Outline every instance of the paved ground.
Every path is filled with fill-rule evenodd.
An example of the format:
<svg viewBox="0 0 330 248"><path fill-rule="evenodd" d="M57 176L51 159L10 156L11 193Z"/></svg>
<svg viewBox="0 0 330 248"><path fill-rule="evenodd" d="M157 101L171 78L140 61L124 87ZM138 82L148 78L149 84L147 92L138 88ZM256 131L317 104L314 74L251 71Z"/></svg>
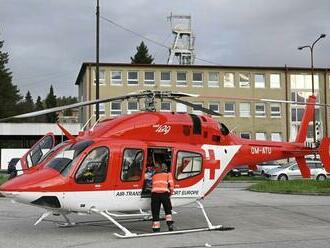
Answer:
<svg viewBox="0 0 330 248"><path fill-rule="evenodd" d="M141 247L172 247L218 247L231 247L235 248L256 247L261 248L295 247L299 248L306 247L330 247L330 196L298 196L249 192L244 189L247 184L233 183L224 183L222 187L218 188L204 203L207 211L213 223L234 226L236 230L224 232L208 232L180 235L124 240L115 237L111 234L118 231L116 228L103 222L97 222L92 225L78 226L71 228L57 228L53 221L43 222L36 227L32 224L43 211L37 208L11 203L8 199L0 198L0 247L37 247L41 248L54 247L58 248L63 247L132 247L136 248ZM199 210L191 207L185 207L176 209L179 214L175 216L177 227L181 228L198 227L204 226L204 220ZM142 231L149 231L150 222L134 222L126 225L133 230ZM75 216L74 221L101 220L98 216ZM53 216L52 221L57 219Z"/></svg>

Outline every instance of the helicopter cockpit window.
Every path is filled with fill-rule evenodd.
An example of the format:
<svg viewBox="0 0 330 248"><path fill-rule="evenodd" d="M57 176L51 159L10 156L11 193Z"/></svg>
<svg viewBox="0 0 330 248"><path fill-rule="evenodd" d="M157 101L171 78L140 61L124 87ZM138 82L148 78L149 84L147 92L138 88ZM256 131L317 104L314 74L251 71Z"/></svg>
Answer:
<svg viewBox="0 0 330 248"><path fill-rule="evenodd" d="M124 181L136 181L141 179L142 173L143 160L144 158L143 150L139 149L125 149L123 159L121 176L121 180Z"/></svg>
<svg viewBox="0 0 330 248"><path fill-rule="evenodd" d="M184 179L198 175L201 172L202 168L202 157L201 155L197 153L187 152L180 151L179 153L178 151L177 158L176 173L175 175L178 180Z"/></svg>
<svg viewBox="0 0 330 248"><path fill-rule="evenodd" d="M81 184L100 183L104 182L106 178L106 174L108 165L109 155L109 149L105 147L98 147L89 152L89 153L85 158L81 164L78 171L77 172L75 178L76 178L76 182Z"/></svg>
<svg viewBox="0 0 330 248"><path fill-rule="evenodd" d="M66 142L63 142L57 145L47 152L42 158L39 162L40 163L42 163L44 161L57 151L59 151L59 150L64 148L65 146L69 145L68 141L64 141Z"/></svg>
<svg viewBox="0 0 330 248"><path fill-rule="evenodd" d="M48 151L53 147L53 143L54 141L52 137L53 136L45 136L32 150L28 153L27 158L27 163L28 167L32 167L38 164L39 162Z"/></svg>
<svg viewBox="0 0 330 248"><path fill-rule="evenodd" d="M95 142L88 140L84 140L86 141L81 141L70 145L70 143L66 143L66 147L62 149L58 150L58 154L57 154L47 163L47 167L55 169L63 175L66 176L70 170L72 165L72 161L76 158L77 158L79 154L89 146Z"/></svg>

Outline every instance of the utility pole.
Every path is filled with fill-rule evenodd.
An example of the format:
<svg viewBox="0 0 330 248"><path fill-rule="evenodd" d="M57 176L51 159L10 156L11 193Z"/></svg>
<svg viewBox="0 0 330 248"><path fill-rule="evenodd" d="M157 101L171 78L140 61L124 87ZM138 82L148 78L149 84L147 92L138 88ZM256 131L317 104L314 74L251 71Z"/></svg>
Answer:
<svg viewBox="0 0 330 248"><path fill-rule="evenodd" d="M99 10L99 0L97 0L96 13L96 68L95 72L96 86L96 99L99 99L99 15L100 17ZM96 106L96 122L99 118L99 103L97 103Z"/></svg>
<svg viewBox="0 0 330 248"><path fill-rule="evenodd" d="M312 95L315 96L314 76L314 61L313 50L316 43L321 39L326 37L326 34L322 34L311 44L313 45L307 45L298 47L298 50L303 50L304 48L308 48L310 49L311 61L311 68L312 86ZM318 146L319 145L317 140L316 139L316 124L315 115L315 111L314 109L313 120L313 141L316 146Z"/></svg>

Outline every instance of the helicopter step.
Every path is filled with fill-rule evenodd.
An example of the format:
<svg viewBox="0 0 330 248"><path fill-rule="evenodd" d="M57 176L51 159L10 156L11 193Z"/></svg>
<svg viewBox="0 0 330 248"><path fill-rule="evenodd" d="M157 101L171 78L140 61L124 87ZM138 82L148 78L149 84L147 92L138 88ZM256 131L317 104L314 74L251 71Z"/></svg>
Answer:
<svg viewBox="0 0 330 248"><path fill-rule="evenodd" d="M132 238L147 237L156 236L169 235L184 234L197 232L210 231L227 231L235 229L232 227L225 227L221 225L219 225L215 226L202 228L188 229L177 230L173 231L162 232L144 233L138 233L140 234L134 233L129 234L121 235L123 234L114 233L114 235L120 238Z"/></svg>

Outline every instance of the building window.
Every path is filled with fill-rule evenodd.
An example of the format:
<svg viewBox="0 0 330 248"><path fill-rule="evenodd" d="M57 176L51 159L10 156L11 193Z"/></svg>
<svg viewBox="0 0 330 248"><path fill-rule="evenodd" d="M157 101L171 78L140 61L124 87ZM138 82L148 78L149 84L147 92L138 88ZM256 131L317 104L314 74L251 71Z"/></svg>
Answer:
<svg viewBox="0 0 330 248"><path fill-rule="evenodd" d="M241 138L246 139L251 139L251 134L248 132L241 132L240 135Z"/></svg>
<svg viewBox="0 0 330 248"><path fill-rule="evenodd" d="M203 73L199 72L194 72L193 75L192 86L195 87L203 87Z"/></svg>
<svg viewBox="0 0 330 248"><path fill-rule="evenodd" d="M304 108L292 108L291 111L291 121L295 122L299 122L303 119L302 118L304 112Z"/></svg>
<svg viewBox="0 0 330 248"><path fill-rule="evenodd" d="M265 75L263 74L255 74L255 88L265 88Z"/></svg>
<svg viewBox="0 0 330 248"><path fill-rule="evenodd" d="M226 72L224 75L224 87L234 87L234 73L232 73Z"/></svg>
<svg viewBox="0 0 330 248"><path fill-rule="evenodd" d="M187 85L187 73L185 72L177 72L177 80L176 85L180 87L186 87Z"/></svg>
<svg viewBox="0 0 330 248"><path fill-rule="evenodd" d="M235 103L225 103L224 108L224 116L228 117L231 116L235 116Z"/></svg>
<svg viewBox="0 0 330 248"><path fill-rule="evenodd" d="M164 112L170 112L171 110L171 102L167 102L163 101L165 102L161 102L161 106L160 110Z"/></svg>
<svg viewBox="0 0 330 248"><path fill-rule="evenodd" d="M181 113L186 113L187 111L187 106L181 103L176 103L176 112Z"/></svg>
<svg viewBox="0 0 330 248"><path fill-rule="evenodd" d="M218 103L213 102L209 103L209 109L217 113L219 113L219 103Z"/></svg>
<svg viewBox="0 0 330 248"><path fill-rule="evenodd" d="M273 132L275 133L271 133L271 140L274 141L282 141L282 136L280 132Z"/></svg>
<svg viewBox="0 0 330 248"><path fill-rule="evenodd" d="M161 77L160 86L171 86L171 72L167 72L163 71L161 73Z"/></svg>
<svg viewBox="0 0 330 248"><path fill-rule="evenodd" d="M265 104L266 103L256 103L255 106L255 116L258 117L266 117Z"/></svg>
<svg viewBox="0 0 330 248"><path fill-rule="evenodd" d="M270 88L281 88L280 78L280 74L270 74Z"/></svg>
<svg viewBox="0 0 330 248"><path fill-rule="evenodd" d="M219 87L219 73L217 72L209 72L208 75L208 87Z"/></svg>
<svg viewBox="0 0 330 248"><path fill-rule="evenodd" d="M136 112L138 112L139 108L138 110L138 102L136 101L128 101L127 104L127 113L130 114Z"/></svg>
<svg viewBox="0 0 330 248"><path fill-rule="evenodd" d="M280 118L281 116L281 105L278 103L272 103L274 104L270 104L271 114L271 118Z"/></svg>
<svg viewBox="0 0 330 248"><path fill-rule="evenodd" d="M138 72L136 71L129 71L128 74L128 85L138 85Z"/></svg>
<svg viewBox="0 0 330 248"><path fill-rule="evenodd" d="M249 78L249 74L247 73L239 73L239 86L242 88L249 88L250 86Z"/></svg>
<svg viewBox="0 0 330 248"><path fill-rule="evenodd" d="M266 140L266 133L262 132L256 132L256 140Z"/></svg>
<svg viewBox="0 0 330 248"><path fill-rule="evenodd" d="M144 84L147 85L155 85L155 73L150 71L146 71L144 74Z"/></svg>
<svg viewBox="0 0 330 248"><path fill-rule="evenodd" d="M240 103L239 105L240 117L248 117L252 116L250 114L250 103Z"/></svg>
<svg viewBox="0 0 330 248"><path fill-rule="evenodd" d="M105 103L99 103L99 114L100 116L104 116L105 114ZM94 115L96 115L96 103L95 105L94 103L93 108Z"/></svg>
<svg viewBox="0 0 330 248"><path fill-rule="evenodd" d="M99 85L105 85L105 70L103 69L99 69ZM96 84L96 70L94 70L94 84Z"/></svg>
<svg viewBox="0 0 330 248"><path fill-rule="evenodd" d="M111 74L111 84L114 85L121 85L122 83L122 72L120 71L112 71Z"/></svg>
<svg viewBox="0 0 330 248"><path fill-rule="evenodd" d="M116 116L121 115L122 112L121 107L121 102L119 101L113 101L115 102L111 102L110 105L110 112L111 116Z"/></svg>
<svg viewBox="0 0 330 248"><path fill-rule="evenodd" d="M192 113L197 115L201 115L202 114L201 110L194 107L192 109ZM194 105L196 105L200 107L203 107L203 103L198 102L194 102Z"/></svg>
<svg viewBox="0 0 330 248"><path fill-rule="evenodd" d="M290 75L291 87L291 89L300 89L307 90L305 89L311 90L312 88L312 79L311 75L299 74L292 74L294 75ZM319 89L319 77L318 75L314 75L314 89L317 90Z"/></svg>

